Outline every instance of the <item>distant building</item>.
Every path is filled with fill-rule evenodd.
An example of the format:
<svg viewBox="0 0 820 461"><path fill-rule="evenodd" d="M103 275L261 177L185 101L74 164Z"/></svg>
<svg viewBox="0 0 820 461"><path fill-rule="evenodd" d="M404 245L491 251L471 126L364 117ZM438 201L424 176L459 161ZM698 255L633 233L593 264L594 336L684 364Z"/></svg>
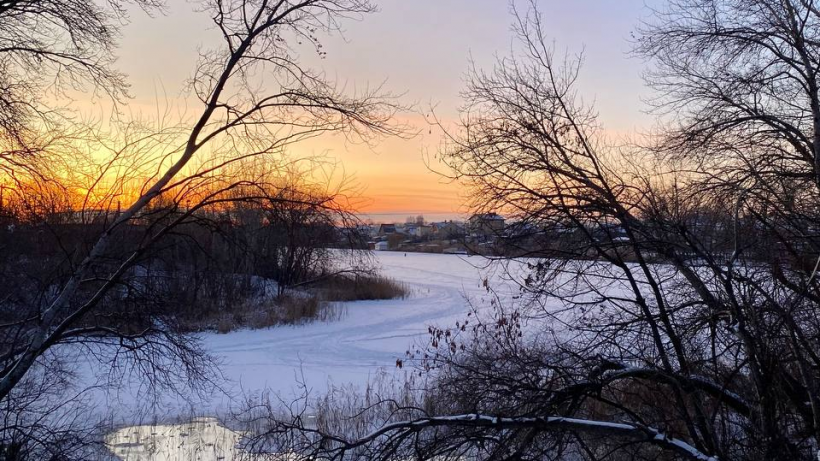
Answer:
<svg viewBox="0 0 820 461"><path fill-rule="evenodd" d="M444 221L446 222L433 223L431 226L433 229L434 236L439 239L445 240L449 240L461 238L465 235L465 229L463 223L454 221Z"/></svg>
<svg viewBox="0 0 820 461"><path fill-rule="evenodd" d="M394 234L397 232L396 225L394 224L381 224L379 227L378 231L378 235L380 236L384 236L392 234Z"/></svg>
<svg viewBox="0 0 820 461"><path fill-rule="evenodd" d="M380 241L375 243L374 250L377 251L386 251L389 249L389 245L387 241Z"/></svg>
<svg viewBox="0 0 820 461"><path fill-rule="evenodd" d="M482 237L488 237L500 235L504 231L505 225L505 218L495 213L484 213L482 214L476 214L469 218L468 225L469 233L472 235Z"/></svg>
<svg viewBox="0 0 820 461"><path fill-rule="evenodd" d="M419 225L414 228L413 235L420 238L424 238L432 235L433 231L433 227L425 225Z"/></svg>

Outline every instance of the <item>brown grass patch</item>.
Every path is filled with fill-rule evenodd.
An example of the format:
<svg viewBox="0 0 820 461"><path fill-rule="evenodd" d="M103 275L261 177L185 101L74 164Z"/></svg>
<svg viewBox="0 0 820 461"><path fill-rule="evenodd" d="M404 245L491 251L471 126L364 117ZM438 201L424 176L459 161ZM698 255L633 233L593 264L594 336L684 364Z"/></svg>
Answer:
<svg viewBox="0 0 820 461"><path fill-rule="evenodd" d="M339 276L331 278L318 285L316 288L323 300L340 302L364 300L404 299L410 295L410 289L406 284L383 276L375 275L357 275L351 276Z"/></svg>
<svg viewBox="0 0 820 461"><path fill-rule="evenodd" d="M405 284L383 276L367 274L357 274L353 276L335 276L302 290L292 290L285 294L272 298L246 293L235 297L233 302L220 295L212 297L204 296L196 303L177 309L175 317L178 327L184 331L214 331L223 334L243 328L256 329L266 328L282 325L295 325L308 323L312 321L331 321L338 320L344 315L345 309L339 302L366 300L404 299L410 295L410 288Z"/></svg>
<svg viewBox="0 0 820 461"><path fill-rule="evenodd" d="M316 296L306 293L297 293L292 295L283 295L263 303L242 303L232 309L231 313L221 316L217 321L215 330L221 334L227 333L241 328L260 329L283 325L299 325L315 321L332 321L339 320L344 314L344 308L334 303L321 300Z"/></svg>

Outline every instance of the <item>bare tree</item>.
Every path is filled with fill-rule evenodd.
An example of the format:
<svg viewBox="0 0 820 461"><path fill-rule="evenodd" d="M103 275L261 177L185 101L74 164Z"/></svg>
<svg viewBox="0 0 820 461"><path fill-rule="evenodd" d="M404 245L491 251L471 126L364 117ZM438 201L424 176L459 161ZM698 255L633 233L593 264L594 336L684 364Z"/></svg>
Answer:
<svg viewBox="0 0 820 461"><path fill-rule="evenodd" d="M263 266L262 273L277 281L280 294L284 294L286 289L303 283L312 281L330 272L331 256L329 247L334 243L337 236L337 218L344 218L346 214L330 212L330 197L299 188L295 183L293 186L280 188L267 204L263 204L264 218L267 224L262 230L260 262Z"/></svg>
<svg viewBox="0 0 820 461"><path fill-rule="evenodd" d="M59 102L62 97L81 91L107 98L117 104L123 104L128 97L126 77L116 70L114 49L120 26L127 20L126 5L134 4L149 13L161 10L163 3L157 0L113 0L102 2L86 0L55 1L27 0L10 0L0 3L0 174L6 187L25 181L47 181L58 170L66 166L62 161L69 157L63 153L68 148L66 138L77 137L82 130L74 114Z"/></svg>
<svg viewBox="0 0 820 461"><path fill-rule="evenodd" d="M491 71L471 69L464 94L465 106L458 130L451 132L442 155L455 177L470 184L475 212L501 211L560 239L535 253L551 257L501 263L529 269L520 286L527 295L513 305L496 298L499 307L490 318L476 314L450 328L432 329L431 344L412 355L424 371L432 371L424 398L380 400L381 417L368 419L345 415L367 430L303 430L295 445L332 458L523 459L814 459L818 449L818 369L818 181L820 121L817 79L820 62L818 9L811 0L673 0L642 28L635 51L651 60L649 82L657 91L662 124L649 146L621 146L608 139L594 112L576 92L581 58L556 58L533 0L525 12L513 6L519 53L499 60ZM271 427L269 434L287 434L289 424Z"/></svg>
<svg viewBox="0 0 820 461"><path fill-rule="evenodd" d="M223 40L221 48L202 52L190 83L191 94L201 103L201 112L186 125L130 124L115 126L110 133L93 132L89 138L111 155L91 173L79 213L93 209L95 232L63 248L63 256L36 295L15 300L0 328L0 402L11 407L18 403L22 384L33 379L47 383L61 375L37 372L49 366L48 356L59 360L64 350L86 349L90 356L103 357L117 374L131 366L157 387L193 384L210 373L207 358L196 342L161 322L151 321L151 309L133 312L117 301L132 287L134 265L146 258L153 248L180 225L195 220L198 211L241 200L271 200L271 196L253 175L234 175L237 165L255 157L275 164L282 162L287 148L297 142L326 133L338 133L353 141L369 142L375 136L402 132L391 120L397 107L392 97L378 88L351 95L320 73L301 66L296 53L297 43L306 43L322 53L318 35L337 32L341 20L357 18L376 9L368 0L302 0L298 1L234 0L203 2ZM28 62L21 56L20 66L49 63L57 70L78 65L93 88L118 92L124 82L117 73L107 73L110 32L99 22L110 18L93 2L70 2L68 6L82 7L77 18L62 16L73 12L47 2L2 2L0 14L8 14L11 21L28 20L19 27L31 26L37 21L23 16L30 6L45 8L45 14L58 14L55 27L77 37L75 56L65 56L60 49ZM151 207L159 199L172 206ZM130 315L140 315L141 322L128 321ZM10 38L23 47L22 38Z"/></svg>

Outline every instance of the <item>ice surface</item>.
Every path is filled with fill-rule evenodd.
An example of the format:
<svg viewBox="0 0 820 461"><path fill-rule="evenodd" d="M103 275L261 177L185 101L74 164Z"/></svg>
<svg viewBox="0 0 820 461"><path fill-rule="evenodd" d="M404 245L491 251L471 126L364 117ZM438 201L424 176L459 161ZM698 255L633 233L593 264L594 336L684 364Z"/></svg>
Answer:
<svg viewBox="0 0 820 461"><path fill-rule="evenodd" d="M457 320L463 322L470 308L469 299L473 306L486 309L492 297L485 288L485 278L503 299L519 294L518 285L509 280L508 273L488 264L488 260L480 256L446 255L379 251L375 256L382 274L404 283L410 288L411 295L405 299L340 303L344 313L341 319L294 326L281 326L258 330L241 330L225 334L209 333L200 336L205 349L217 359L224 379L219 384L220 389L204 396L193 396L187 402L175 395L160 396L158 400L147 401L138 376L131 376L131 382L114 391L102 392L96 397L100 413L111 417L115 424L136 423L175 422L179 417L220 415L237 406L244 396L268 393L287 400L302 393L304 384L314 396L322 395L331 386L363 386L378 374L400 375L409 371L396 369L396 359L404 359L414 343L426 343L429 325L452 327ZM79 362L77 366L88 382L106 379L108 370L99 364Z"/></svg>
<svg viewBox="0 0 820 461"><path fill-rule="evenodd" d="M489 298L483 284L484 276L490 276L493 284L510 296L516 291L514 284L504 281L501 273L484 269L488 261L479 257L390 252L379 252L377 256L383 274L407 284L412 291L411 298L381 301L365 301L342 303L346 314L338 321L315 323L299 326L206 335L204 341L209 351L221 358L224 375L247 390L265 388L284 393L294 391L297 380L303 376L309 386L320 392L331 382L337 385L363 384L381 369L395 368L396 358L403 358L414 341L423 340L430 325L450 326L465 318L468 310L467 297L480 305L486 305Z"/></svg>
<svg viewBox="0 0 820 461"><path fill-rule="evenodd" d="M257 330L245 330L222 334L210 333L201 336L205 349L219 359L225 380L221 385L223 390L197 400L195 404L176 402L174 396L168 396L148 409L132 388L100 399L99 411L110 412L121 427L106 437L109 448L123 459L130 461L177 459L233 459L237 453L234 447L240 434L219 425L212 419L197 419L181 424L150 424L126 426L137 422L185 419L187 411L200 415L223 415L231 407L237 408L243 396L270 391L286 400L302 392L302 383L318 396L332 386L363 386L378 374L399 374L407 372L396 368L396 359L403 358L415 342L424 342L430 325L449 326L465 319L471 305L486 308L491 297L485 287L485 278L501 297L512 297L518 293L518 285L509 279L508 273L490 266L485 258L474 256L379 252L376 256L382 274L406 284L412 292L408 298L382 301L362 301L342 303L345 315L339 320Z"/></svg>

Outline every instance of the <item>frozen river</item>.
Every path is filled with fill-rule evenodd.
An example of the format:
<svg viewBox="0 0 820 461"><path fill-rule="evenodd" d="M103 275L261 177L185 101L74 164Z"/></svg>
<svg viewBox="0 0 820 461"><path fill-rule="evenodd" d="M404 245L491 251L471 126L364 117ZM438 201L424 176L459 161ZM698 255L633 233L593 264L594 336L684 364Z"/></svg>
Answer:
<svg viewBox="0 0 820 461"><path fill-rule="evenodd" d="M465 319L471 303L478 308L489 306L489 296L485 287L486 279L502 298L517 295L518 287L505 272L489 267L487 260L481 257L390 252L377 252L375 257L383 275L405 283L412 292L407 299L342 303L344 314L339 320L257 330L246 330L223 334L207 334L202 337L206 350L218 359L224 379L220 385L221 391L185 403L168 399L150 409L140 408L140 400L122 395L121 405L145 421L167 421L187 415L209 416L224 414L245 396L267 392L286 400L301 393L303 385L315 395L324 393L331 386L364 386L378 374L399 374L408 372L396 368L396 360L405 358L407 351L415 344L425 342L430 325L450 326ZM233 459L238 434L220 427L214 419L196 419L183 424L147 425L124 427L108 437L108 443L119 457L128 461Z"/></svg>
<svg viewBox="0 0 820 461"><path fill-rule="evenodd" d="M310 387L322 391L330 382L336 385L363 384L375 373L386 368L394 368L397 358L404 358L407 350L414 342L425 340L429 325L451 326L455 321L464 319L468 310L467 298L475 304L486 304L487 293L483 285L484 278L489 276L494 286L511 296L516 288L503 280L501 275L484 269L487 263L484 258L414 253L376 252L382 274L409 285L412 294L409 298L383 301L366 301L343 303L344 315L340 320L292 327L279 327L263 330L243 331L222 335L209 335L204 339L208 350L219 357L226 377L246 389L269 389L286 394L292 390L297 378L304 378Z"/></svg>

